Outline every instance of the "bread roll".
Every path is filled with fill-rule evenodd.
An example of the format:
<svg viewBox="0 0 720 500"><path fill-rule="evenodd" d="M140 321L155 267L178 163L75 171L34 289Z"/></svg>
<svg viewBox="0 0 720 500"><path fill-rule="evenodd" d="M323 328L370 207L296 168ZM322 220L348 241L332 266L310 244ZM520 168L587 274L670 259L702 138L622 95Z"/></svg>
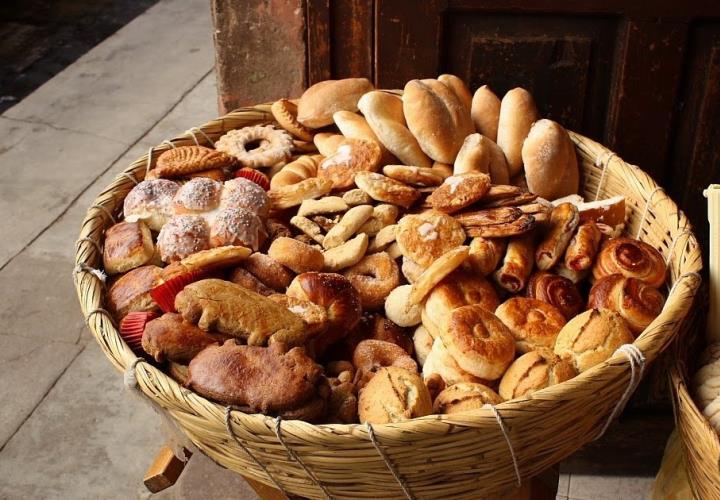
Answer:
<svg viewBox="0 0 720 500"><path fill-rule="evenodd" d="M482 275L470 273L463 269L459 269L450 274L432 289L425 302L424 307L425 316L433 323L440 325L446 316L453 310L459 307L476 304L490 312L494 312L500 302L497 294L494 288Z"/></svg>
<svg viewBox="0 0 720 500"><path fill-rule="evenodd" d="M361 421L376 424L398 422L432 414L432 402L427 388L418 374L409 371L402 368L392 366L390 367L380 368L376 374L360 392L359 403L359 417Z"/></svg>
<svg viewBox="0 0 720 500"><path fill-rule="evenodd" d="M385 147L362 115L345 110L334 113L333 120L340 131L344 136L348 138L374 141L380 145L382 153L382 165L394 164L398 160Z"/></svg>
<svg viewBox="0 0 720 500"><path fill-rule="evenodd" d="M473 132L472 123L468 111L452 91L438 80L426 79L424 80L412 80L406 83L402 99L404 115L409 129L417 140L424 153L434 160L448 164L453 163L458 152L466 136Z"/></svg>
<svg viewBox="0 0 720 500"><path fill-rule="evenodd" d="M527 90L518 87L507 92L503 98L501 104L498 124L497 143L505 154L508 163L510 178L522 172L522 152L523 142L528 135L532 124L540 118L534 101L531 95Z"/></svg>
<svg viewBox="0 0 720 500"><path fill-rule="evenodd" d="M489 173L490 155L490 149L487 145L487 138L478 133L468 135L465 139L455 159L453 171L454 175L470 172L476 172Z"/></svg>
<svg viewBox="0 0 720 500"><path fill-rule="evenodd" d="M491 382L471 374L462 369L454 358L450 354L440 338L436 337L433 342L430 352L426 356L423 366L423 377L426 382L432 379L435 375L439 375L447 386L462 382L480 383L488 386Z"/></svg>
<svg viewBox="0 0 720 500"><path fill-rule="evenodd" d="M560 311L550 304L536 299L521 297L513 297L496 308L495 314L505 324L512 334L515 340L515 347L518 352L524 353L539 349L553 349L558 333L566 323L565 318Z"/></svg>
<svg viewBox="0 0 720 500"><path fill-rule="evenodd" d="M561 357L570 359L579 373L581 373L610 358L621 345L633 343L634 339L625 322L618 313L605 309L591 309L577 316L567 323L558 334L554 349L555 354Z"/></svg>
<svg viewBox="0 0 720 500"><path fill-rule="evenodd" d="M162 268L152 265L146 265L134 269L126 273L113 282L108 291L107 300L108 309L118 320L133 311L158 311L159 308L150 295L150 290L161 283Z"/></svg>
<svg viewBox="0 0 720 500"><path fill-rule="evenodd" d="M455 95L466 110L468 115L470 112L472 101L472 95L462 79L452 74L442 74L436 79L448 87Z"/></svg>
<svg viewBox="0 0 720 500"><path fill-rule="evenodd" d="M143 221L136 222L121 222L110 227L106 232L103 253L104 270L110 275L123 273L148 263L152 260L155 251L150 230Z"/></svg>
<svg viewBox="0 0 720 500"><path fill-rule="evenodd" d="M542 197L551 200L579 192L579 173L576 154L574 145L566 130L556 122L546 119L542 119L533 124L522 146L522 158L528 189Z"/></svg>
<svg viewBox="0 0 720 500"><path fill-rule="evenodd" d="M572 378L578 374L572 363L555 355L552 351L532 351L525 354L516 359L506 372L500 382L498 392L503 399L510 400L530 395L537 391Z"/></svg>
<svg viewBox="0 0 720 500"><path fill-rule="evenodd" d="M497 96L486 84L477 89L473 96L471 106L471 115L476 131L493 141L497 142L499 116L500 115L501 101Z"/></svg>
<svg viewBox="0 0 720 500"><path fill-rule="evenodd" d="M463 382L449 386L437 395L433 407L434 414L450 414L465 413L482 409L485 404L490 404L495 405L500 403L504 400L497 393L490 388L482 384Z"/></svg>
<svg viewBox="0 0 720 500"><path fill-rule="evenodd" d="M417 140L406 125L403 110L403 104L401 99L393 94L377 91L372 91L362 96L357 105L373 131L383 145L405 165L424 167L432 167L432 162L421 149Z"/></svg>
<svg viewBox="0 0 720 500"><path fill-rule="evenodd" d="M374 86L365 78L348 78L340 80L327 80L314 84L303 93L298 104L298 111L297 120L304 126L315 129L329 125L333 123L333 114L339 110L356 111L358 101L363 94L372 90Z"/></svg>

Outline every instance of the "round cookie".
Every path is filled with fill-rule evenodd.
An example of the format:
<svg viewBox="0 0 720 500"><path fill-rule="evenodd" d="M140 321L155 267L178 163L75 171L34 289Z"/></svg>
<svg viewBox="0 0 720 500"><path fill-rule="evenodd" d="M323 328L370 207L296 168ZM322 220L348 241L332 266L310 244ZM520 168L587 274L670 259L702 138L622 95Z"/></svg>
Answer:
<svg viewBox="0 0 720 500"><path fill-rule="evenodd" d="M396 240L404 257L408 258L424 268L426 268L442 255L448 251L461 245L465 241L466 235L459 222L449 215L433 210L429 210L419 214L407 215L399 220L396 232Z"/></svg>

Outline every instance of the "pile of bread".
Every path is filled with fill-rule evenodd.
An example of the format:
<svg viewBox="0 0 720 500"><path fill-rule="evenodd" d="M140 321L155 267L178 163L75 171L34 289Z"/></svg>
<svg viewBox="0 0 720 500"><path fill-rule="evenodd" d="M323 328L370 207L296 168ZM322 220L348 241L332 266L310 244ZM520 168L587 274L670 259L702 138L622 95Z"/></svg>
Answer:
<svg viewBox="0 0 720 500"><path fill-rule="evenodd" d="M664 259L654 247L623 235L625 198L585 202L578 194L580 174L572 139L560 124L540 117L530 94L517 87L500 99L485 85L472 94L458 77L443 75L436 79L408 81L403 92L376 91L366 79L327 81L311 86L299 100L277 100L268 122L227 132L211 146L185 146L164 151L124 201L124 220L105 231L104 268L111 276L105 305L119 320L121 335L135 351L163 367L175 379L204 397L252 412L316 422L395 422L435 413L466 412L533 393L576 376L610 357L620 345L631 343L663 309Z"/></svg>

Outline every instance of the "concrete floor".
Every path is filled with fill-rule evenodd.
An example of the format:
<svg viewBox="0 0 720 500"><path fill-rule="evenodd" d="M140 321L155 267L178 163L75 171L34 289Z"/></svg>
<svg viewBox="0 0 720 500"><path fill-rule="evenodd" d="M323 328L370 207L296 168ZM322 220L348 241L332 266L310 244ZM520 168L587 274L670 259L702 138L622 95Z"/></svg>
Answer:
<svg viewBox="0 0 720 500"><path fill-rule="evenodd" d="M151 497L142 484L142 475L162 443L156 415L122 390L122 377L109 364L83 324L71 279L73 246L82 217L97 193L121 170L150 146L215 116L216 108L211 19L207 0L163 0L79 59L0 117L0 308L0 499L119 499ZM241 479L198 455L194 456L177 484L154 499L191 499L256 498ZM653 478L562 474L557 498L586 499L647 498Z"/></svg>

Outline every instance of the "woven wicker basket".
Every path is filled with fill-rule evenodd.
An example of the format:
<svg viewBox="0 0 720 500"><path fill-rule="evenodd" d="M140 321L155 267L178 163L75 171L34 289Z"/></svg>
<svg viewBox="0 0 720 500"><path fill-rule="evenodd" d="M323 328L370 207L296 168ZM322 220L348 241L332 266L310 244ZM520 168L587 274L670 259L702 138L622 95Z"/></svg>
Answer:
<svg viewBox="0 0 720 500"><path fill-rule="evenodd" d="M456 498L504 492L556 463L596 437L630 383L631 372L628 358L620 354L569 381L509 402L466 415L430 416L395 424L378 425L373 428L362 425L313 425L300 421L278 421L274 418L231 411L226 422L226 408L185 389L148 362L133 363L136 357L119 336L115 324L104 308L104 284L90 271L102 265L100 249L105 231L121 211L123 199L160 153L174 146L210 142L230 130L272 120L267 104L234 111L155 148L136 161L98 196L84 219L76 249L76 287L86 321L108 358L119 370L132 369L142 392L168 413L200 450L222 465L267 484L281 486L285 491L309 498ZM691 305L700 281L701 256L688 220L645 172L623 161L600 144L577 134L572 134L581 164L585 197L624 195L631 212L627 230L660 250L668 258L670 293L663 311L635 342L649 363L672 342Z"/></svg>

